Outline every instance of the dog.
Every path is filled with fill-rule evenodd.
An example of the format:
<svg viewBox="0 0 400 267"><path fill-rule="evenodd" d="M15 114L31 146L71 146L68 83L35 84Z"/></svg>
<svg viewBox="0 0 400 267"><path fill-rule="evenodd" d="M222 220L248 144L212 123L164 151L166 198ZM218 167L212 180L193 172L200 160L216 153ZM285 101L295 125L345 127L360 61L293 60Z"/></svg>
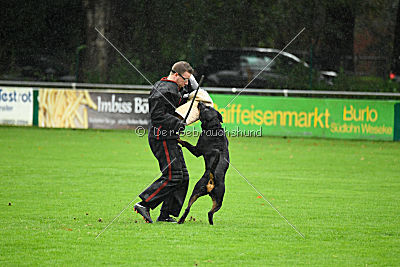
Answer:
<svg viewBox="0 0 400 267"><path fill-rule="evenodd" d="M184 213L177 223L183 224L190 211L190 209L193 204L198 198L208 194L212 198L213 205L208 214L209 225L213 225L213 215L221 208L225 192L225 176L229 166L229 152L228 147L229 143L224 130L220 124L223 123L222 116L218 111L211 107L207 106L201 102L199 102L198 107L200 113L200 117L202 132L195 147L188 142L178 139L179 143L197 157L203 156L206 169L201 179L196 184L194 188L187 207Z"/></svg>

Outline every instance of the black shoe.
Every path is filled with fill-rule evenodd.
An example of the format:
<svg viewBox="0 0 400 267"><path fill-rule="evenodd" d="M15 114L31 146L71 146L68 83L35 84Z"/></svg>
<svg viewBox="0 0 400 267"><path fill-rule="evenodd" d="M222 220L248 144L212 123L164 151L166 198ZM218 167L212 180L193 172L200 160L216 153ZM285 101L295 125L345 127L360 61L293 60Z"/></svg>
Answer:
<svg viewBox="0 0 400 267"><path fill-rule="evenodd" d="M160 216L157 218L157 222L164 222L177 223L177 221L173 218L170 216Z"/></svg>
<svg viewBox="0 0 400 267"><path fill-rule="evenodd" d="M153 221L150 216L150 212L149 214L150 209L149 208L144 206L139 203L136 203L134 206L134 212L135 210L137 214L138 213L143 216L144 220L148 223L153 223Z"/></svg>

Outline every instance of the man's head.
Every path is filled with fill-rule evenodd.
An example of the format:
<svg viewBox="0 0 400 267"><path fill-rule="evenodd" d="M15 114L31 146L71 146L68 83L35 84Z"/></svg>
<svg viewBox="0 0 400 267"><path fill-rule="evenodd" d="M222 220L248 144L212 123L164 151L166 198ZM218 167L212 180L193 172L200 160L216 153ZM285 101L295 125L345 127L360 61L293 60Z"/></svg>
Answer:
<svg viewBox="0 0 400 267"><path fill-rule="evenodd" d="M176 82L180 88L181 88L187 85L190 77L193 73L193 69L188 62L183 61L179 61L174 64L168 77L168 79Z"/></svg>

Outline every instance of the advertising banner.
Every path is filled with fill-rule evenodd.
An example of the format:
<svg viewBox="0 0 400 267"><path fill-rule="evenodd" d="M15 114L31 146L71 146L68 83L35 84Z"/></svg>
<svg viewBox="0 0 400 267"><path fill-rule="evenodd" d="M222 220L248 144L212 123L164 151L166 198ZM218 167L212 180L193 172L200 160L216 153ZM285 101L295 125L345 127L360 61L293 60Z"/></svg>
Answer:
<svg viewBox="0 0 400 267"><path fill-rule="evenodd" d="M13 125L28 126L32 126L33 110L33 92L32 88L24 88L4 87L0 87L0 124Z"/></svg>
<svg viewBox="0 0 400 267"><path fill-rule="evenodd" d="M148 96L128 93L90 92L87 90L67 90L53 89L49 90L41 89L39 92L39 115L38 123L40 127L75 128L117 129L124 129L135 128L138 126L148 126L148 114L149 110L148 103Z"/></svg>
<svg viewBox="0 0 400 267"><path fill-rule="evenodd" d="M289 98L281 97L251 96L239 96L233 100L234 96L230 95L217 95L212 95L215 104L215 108L223 115L224 125L228 131L234 131L240 129L244 134L247 131L260 131L264 135L287 136L301 136L358 139L394 140L394 105L398 102L392 101L341 99Z"/></svg>
<svg viewBox="0 0 400 267"><path fill-rule="evenodd" d="M211 94L215 107L222 115L224 122L223 126L231 136L300 136L348 139L398 140L400 135L399 130L400 122L394 123L400 116L399 101L337 99L296 98L240 95ZM43 127L117 129L132 129L140 126L146 129L149 123L149 111L148 94L119 93L82 90L40 89L38 99L38 126ZM29 102L32 98L32 90L20 91L18 88L19 100ZM2 98L0 104L3 110L8 108L2 103L7 99L9 103L14 95L14 90L6 93L8 97ZM187 128L188 131L201 131L199 121ZM4 88L1 93L5 94ZM32 119L30 114L30 124Z"/></svg>
<svg viewBox="0 0 400 267"><path fill-rule="evenodd" d="M135 128L139 126L147 127L149 123L149 114L148 95L141 95L126 93L120 93L116 94L112 93L89 93L98 109L89 109L89 127L93 128L110 129Z"/></svg>

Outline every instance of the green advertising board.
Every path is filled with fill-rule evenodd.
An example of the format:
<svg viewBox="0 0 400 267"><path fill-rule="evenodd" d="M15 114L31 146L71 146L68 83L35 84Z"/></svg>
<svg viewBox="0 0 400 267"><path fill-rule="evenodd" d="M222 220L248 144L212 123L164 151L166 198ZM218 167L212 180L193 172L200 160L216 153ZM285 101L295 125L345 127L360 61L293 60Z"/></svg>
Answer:
<svg viewBox="0 0 400 267"><path fill-rule="evenodd" d="M360 139L396 141L400 140L400 101L376 100L336 99L255 96L244 95L211 94L216 109L221 113L224 122L223 126L230 136L293 136L300 137L304 136L313 137L350 139ZM147 95L137 95L132 99L131 93L124 96L120 93L113 93L85 92L90 96L100 105L100 101L117 107L120 102L132 108L130 113L113 111L97 110L88 109L88 128L108 129L113 128L134 128L139 125L147 128L148 105L146 101ZM46 126L40 118L49 118L49 116L40 115L43 111L38 100L42 96L34 89L33 118L33 125L39 125L43 127L54 127ZM188 133L195 131L201 133L200 122L196 122L188 128ZM110 121L113 125L94 124L99 121ZM48 90L49 94L54 94L61 90ZM77 94L86 93L78 90L73 92ZM132 122L131 126L121 122ZM117 97L120 101L113 101ZM49 109L49 102L45 105ZM60 101L52 103L60 104ZM59 110L55 108L51 110Z"/></svg>
<svg viewBox="0 0 400 267"><path fill-rule="evenodd" d="M353 139L395 140L399 133L397 133L399 127L395 123L395 107L396 101L337 99L295 98L279 97L255 96L229 95L212 94L211 96L214 102L214 107L222 114L225 128L230 134L242 136L300 136ZM196 123L195 128L199 128L200 124Z"/></svg>

